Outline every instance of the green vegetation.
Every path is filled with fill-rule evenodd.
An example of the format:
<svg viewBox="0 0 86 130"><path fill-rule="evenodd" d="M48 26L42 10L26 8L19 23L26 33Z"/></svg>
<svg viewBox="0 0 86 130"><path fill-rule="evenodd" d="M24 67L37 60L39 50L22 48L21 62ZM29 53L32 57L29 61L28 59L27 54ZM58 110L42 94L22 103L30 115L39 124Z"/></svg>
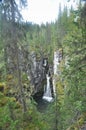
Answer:
<svg viewBox="0 0 86 130"><path fill-rule="evenodd" d="M0 76L0 130L79 130L86 125L86 3L81 7L81 3L77 11L75 11L71 8L69 15L67 7L64 7L63 13L59 5L59 13L58 20L54 23L43 25L40 26L35 24L29 23L24 23L20 20L22 19L15 0L9 0L0 5L1 12L0 17ZM60 74L55 78L57 79L56 84L56 96L54 102L49 104L44 113L38 111L37 107L37 103L33 100L32 96L34 92L34 88L30 81L30 76L28 79L27 69L31 70L32 62L30 58L30 54L34 51L38 60L44 58L48 58L49 65L53 66L53 55L55 50L62 50L62 59L59 65ZM22 0L22 5L26 7L26 2ZM77 21L73 20L77 17ZM29 75L32 74L30 70Z"/></svg>

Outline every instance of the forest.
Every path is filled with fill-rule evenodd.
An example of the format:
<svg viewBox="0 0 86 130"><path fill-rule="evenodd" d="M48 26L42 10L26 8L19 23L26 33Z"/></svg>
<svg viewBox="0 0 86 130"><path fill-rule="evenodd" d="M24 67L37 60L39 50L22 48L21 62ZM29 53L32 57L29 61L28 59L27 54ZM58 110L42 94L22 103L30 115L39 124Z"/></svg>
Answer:
<svg viewBox="0 0 86 130"><path fill-rule="evenodd" d="M61 7L61 4L59 4L59 14L57 20L54 22L38 25L39 24L34 24L30 22L24 22L22 16L20 9L26 8L27 4L27 0L21 0L19 5L15 0L1 0L0 3L0 130L86 130L86 1L80 0L77 10L74 10L72 6L69 10L65 5L63 11ZM45 95L47 94L51 93L47 102ZM55 55L57 59L56 58L57 62L55 62ZM47 89L46 94L44 94ZM48 86L48 89L45 87ZM44 99L43 100L43 95L44 95Z"/></svg>

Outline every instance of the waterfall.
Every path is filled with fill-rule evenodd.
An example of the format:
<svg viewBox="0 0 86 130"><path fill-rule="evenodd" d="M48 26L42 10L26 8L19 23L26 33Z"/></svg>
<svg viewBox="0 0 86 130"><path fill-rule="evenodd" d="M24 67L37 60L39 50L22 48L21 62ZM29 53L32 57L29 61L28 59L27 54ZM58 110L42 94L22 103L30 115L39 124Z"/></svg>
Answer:
<svg viewBox="0 0 86 130"><path fill-rule="evenodd" d="M50 76L47 74L46 76L47 82L46 86L44 88L44 92L43 99L49 102L51 102L53 99L51 91L50 82Z"/></svg>
<svg viewBox="0 0 86 130"><path fill-rule="evenodd" d="M44 61L43 65L46 67L47 63L47 60L45 58Z"/></svg>

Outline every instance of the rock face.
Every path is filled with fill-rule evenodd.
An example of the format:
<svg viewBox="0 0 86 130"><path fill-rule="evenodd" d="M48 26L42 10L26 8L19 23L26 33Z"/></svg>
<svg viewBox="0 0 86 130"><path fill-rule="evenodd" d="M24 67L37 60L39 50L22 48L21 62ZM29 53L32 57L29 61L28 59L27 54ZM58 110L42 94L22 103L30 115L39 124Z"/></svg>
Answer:
<svg viewBox="0 0 86 130"><path fill-rule="evenodd" d="M49 66L48 62L48 58L42 58L44 57L40 58L40 60L37 59L35 54L33 52L31 55L31 60L30 58L31 62L31 65L29 70L30 80L31 78L31 83L34 87L33 98L36 100L38 100L42 98L44 94L44 86L47 85L47 79L46 75L49 75L50 77L50 81L49 79L50 85L50 86L52 97L54 97L53 87L52 78L52 68L53 67Z"/></svg>
<svg viewBox="0 0 86 130"><path fill-rule="evenodd" d="M53 85L54 95L56 95L56 86L57 78L60 74L59 65L62 59L62 55L63 55L62 49L58 50L57 49L54 53L53 67L53 72L54 70L53 74L54 72L53 81Z"/></svg>
<svg viewBox="0 0 86 130"><path fill-rule="evenodd" d="M33 95L36 97L42 97L44 90L44 85L46 81L46 74L47 74L49 69L48 60L47 58L43 58L43 57L38 60L36 57L35 53L32 53L30 57L30 68L28 70L28 74L30 77L31 84L34 86L34 91Z"/></svg>
<svg viewBox="0 0 86 130"><path fill-rule="evenodd" d="M81 130L86 130L86 121L85 123L81 128Z"/></svg>
<svg viewBox="0 0 86 130"><path fill-rule="evenodd" d="M14 75L16 76L18 70L17 70L18 68L21 73L21 76L22 77L22 73L23 74L27 75L27 77L31 84L32 87L33 85L33 95L38 94L38 95L42 95L44 91L44 85L46 81L46 74L48 73L49 69L48 59L41 56L39 57L41 58L37 58L36 54L33 52L28 52L27 47L25 50L25 48L21 46L22 47L17 47L17 59L16 61L16 56L14 57L15 52L14 54L13 52L14 49L16 53L16 51L14 47L13 50L11 51L9 51L13 48L9 47L7 47L7 66L8 74ZM22 78L21 79L21 83L22 82ZM12 85L15 86L15 85L16 84ZM29 89L31 88L26 88Z"/></svg>

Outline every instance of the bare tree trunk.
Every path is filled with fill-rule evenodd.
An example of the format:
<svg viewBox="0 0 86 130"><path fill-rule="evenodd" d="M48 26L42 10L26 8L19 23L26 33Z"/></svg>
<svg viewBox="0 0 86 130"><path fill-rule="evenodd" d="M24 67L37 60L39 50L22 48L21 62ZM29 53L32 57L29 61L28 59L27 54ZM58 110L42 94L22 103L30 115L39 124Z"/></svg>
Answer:
<svg viewBox="0 0 86 130"><path fill-rule="evenodd" d="M16 61L16 68L17 72L18 84L20 99L21 100L23 107L23 112L26 112L27 108L26 110L26 106L24 94L22 83L21 74L21 69L19 63L19 55L17 43L16 29L15 26L15 6L14 8L15 1L14 0L10 0L11 6L12 20L12 40L15 51L15 53L16 53L14 57L14 61Z"/></svg>
<svg viewBox="0 0 86 130"><path fill-rule="evenodd" d="M18 48L16 44L15 45L16 49L15 47L16 51L17 64L16 62L17 67L18 81L18 86L20 91L19 94L20 92L20 96L22 103L23 107L23 111L26 112L27 108L26 109L26 104L24 95L22 83L21 74L21 70L19 64L19 59L18 52Z"/></svg>

